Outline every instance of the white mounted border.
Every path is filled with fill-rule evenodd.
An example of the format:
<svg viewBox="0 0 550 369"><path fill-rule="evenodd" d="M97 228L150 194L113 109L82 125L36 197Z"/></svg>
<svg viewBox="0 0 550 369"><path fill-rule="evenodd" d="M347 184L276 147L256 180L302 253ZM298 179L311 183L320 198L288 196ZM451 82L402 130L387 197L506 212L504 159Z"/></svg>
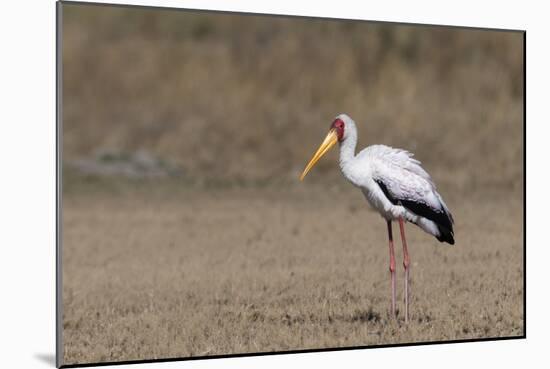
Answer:
<svg viewBox="0 0 550 369"><path fill-rule="evenodd" d="M324 17L527 30L527 223L527 340L451 344L363 350L147 364L119 367L142 368L300 368L304 367L413 368L516 368L533 363L547 361L550 299L547 294L550 251L546 210L549 205L550 155L547 151L550 137L549 101L550 29L545 2L461 1L387 1L365 2L342 0L323 3L281 0L249 1L242 0L150 1L112 1L108 3L143 5ZM2 39L2 103L0 111L0 163L2 170L2 184L0 188L0 264L2 300L0 313L2 353L2 367L53 367L55 344L55 0L13 0L2 4L0 31Z"/></svg>

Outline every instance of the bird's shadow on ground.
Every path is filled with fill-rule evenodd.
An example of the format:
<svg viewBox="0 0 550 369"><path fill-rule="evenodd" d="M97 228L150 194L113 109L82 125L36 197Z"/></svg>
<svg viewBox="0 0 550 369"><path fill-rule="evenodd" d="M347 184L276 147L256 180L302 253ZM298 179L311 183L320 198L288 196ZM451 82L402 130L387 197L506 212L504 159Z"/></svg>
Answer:
<svg viewBox="0 0 550 369"><path fill-rule="evenodd" d="M57 366L56 365L56 359L55 354L47 353L38 353L34 355L35 359L36 359L53 367Z"/></svg>

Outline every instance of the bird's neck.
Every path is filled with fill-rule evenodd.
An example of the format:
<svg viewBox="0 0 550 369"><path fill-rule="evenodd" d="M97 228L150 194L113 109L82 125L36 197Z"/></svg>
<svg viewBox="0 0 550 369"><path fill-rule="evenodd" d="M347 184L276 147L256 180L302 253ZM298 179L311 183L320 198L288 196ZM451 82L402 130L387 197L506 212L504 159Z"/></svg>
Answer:
<svg viewBox="0 0 550 369"><path fill-rule="evenodd" d="M339 157L340 165L342 168L348 163L355 158L355 153L357 142L357 135L349 135L344 141L340 142L340 155Z"/></svg>

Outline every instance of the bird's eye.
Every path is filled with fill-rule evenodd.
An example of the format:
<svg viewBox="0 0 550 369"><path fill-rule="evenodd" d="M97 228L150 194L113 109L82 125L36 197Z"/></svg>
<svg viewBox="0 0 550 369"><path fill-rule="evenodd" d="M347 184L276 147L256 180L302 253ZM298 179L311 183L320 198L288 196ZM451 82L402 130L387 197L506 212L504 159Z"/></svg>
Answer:
<svg viewBox="0 0 550 369"><path fill-rule="evenodd" d="M332 127L336 128L341 129L344 127L344 121L343 123L340 119L336 119L332 124Z"/></svg>

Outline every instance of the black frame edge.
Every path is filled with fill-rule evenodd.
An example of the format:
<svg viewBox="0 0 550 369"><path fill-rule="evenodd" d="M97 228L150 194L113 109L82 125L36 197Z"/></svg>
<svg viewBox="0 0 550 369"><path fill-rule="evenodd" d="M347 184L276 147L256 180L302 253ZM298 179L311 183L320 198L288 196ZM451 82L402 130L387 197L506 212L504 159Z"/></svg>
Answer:
<svg viewBox="0 0 550 369"><path fill-rule="evenodd" d="M62 152L61 148L62 130L61 126L62 122L62 21L62 2L58 0L55 4L56 24L56 47L55 74L56 78L55 89L56 101L55 116L55 141L56 151L55 155L56 161L55 167L56 177L55 189L56 213L56 229L55 233L56 241L56 319L56 340L55 363L56 367L62 367L63 363L63 321L62 276L62 247L61 243L62 237L61 229L62 225L61 217L62 207L62 181L61 166Z"/></svg>

